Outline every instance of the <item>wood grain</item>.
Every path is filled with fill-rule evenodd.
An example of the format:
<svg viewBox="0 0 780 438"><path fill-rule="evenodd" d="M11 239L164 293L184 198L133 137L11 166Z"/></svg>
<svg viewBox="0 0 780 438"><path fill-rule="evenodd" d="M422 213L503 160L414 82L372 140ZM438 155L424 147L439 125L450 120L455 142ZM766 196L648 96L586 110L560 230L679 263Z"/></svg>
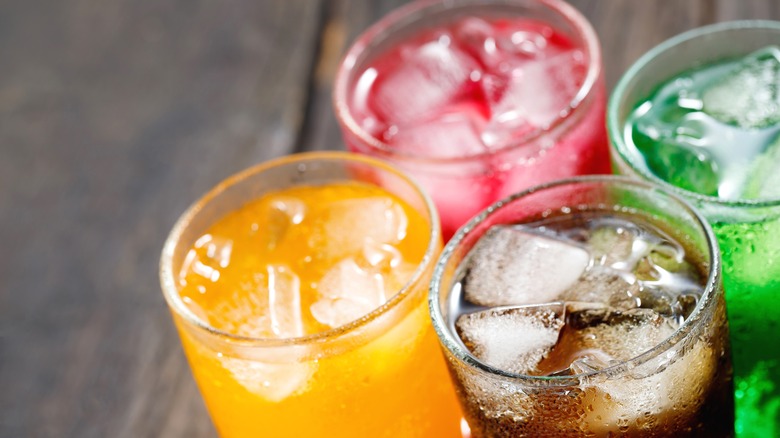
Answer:
<svg viewBox="0 0 780 438"><path fill-rule="evenodd" d="M2 294L2 355L0 359L2 436L78 437L211 436L215 435L189 372L159 289L157 266L162 242L176 218L195 198L223 178L251 164L291 152L300 133L319 29L321 5L308 1L115 1L29 2L22 0L0 4L0 53L4 68L0 78L0 171L2 209L0 283Z"/></svg>
<svg viewBox="0 0 780 438"><path fill-rule="evenodd" d="M177 216L199 195L225 177L252 164L295 151L342 148L339 130L330 103L331 83L341 55L362 30L403 1L222 0L115 1L78 0L6 0L0 4L0 245L0 437L211 437L216 435L190 374L157 282L157 264L162 243ZM603 44L607 83L611 88L628 65L652 46L681 31L712 22L743 18L780 19L780 7L774 0L579 0L571 2L591 20Z"/></svg>

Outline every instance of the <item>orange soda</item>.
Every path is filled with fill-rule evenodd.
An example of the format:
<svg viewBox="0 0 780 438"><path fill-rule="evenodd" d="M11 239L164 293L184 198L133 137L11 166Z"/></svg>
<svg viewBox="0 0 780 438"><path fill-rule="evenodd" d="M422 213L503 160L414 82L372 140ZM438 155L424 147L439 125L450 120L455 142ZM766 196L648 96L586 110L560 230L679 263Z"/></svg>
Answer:
<svg viewBox="0 0 780 438"><path fill-rule="evenodd" d="M377 186L353 181L293 186L270 191L219 218L192 244L175 276L181 301L202 327L194 330L174 311L174 318L194 375L219 434L224 437L296 437L329 436L445 437L458 436L460 413L429 318L426 297L432 262L442 246L437 235L431 255L432 222L399 197Z"/></svg>

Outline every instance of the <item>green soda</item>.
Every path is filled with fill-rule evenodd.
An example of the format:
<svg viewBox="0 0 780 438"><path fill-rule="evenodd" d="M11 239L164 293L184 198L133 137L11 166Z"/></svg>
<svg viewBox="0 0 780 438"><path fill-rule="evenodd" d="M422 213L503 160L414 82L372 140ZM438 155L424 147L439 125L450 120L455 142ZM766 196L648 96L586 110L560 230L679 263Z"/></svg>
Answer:
<svg viewBox="0 0 780 438"><path fill-rule="evenodd" d="M659 178L684 190L712 197L711 201L694 204L701 208L716 232L722 252L724 279L733 354L737 435L743 437L780 437L780 207L777 201L780 197L780 47L770 46L738 58L706 64L678 75L664 82L648 97L638 103L626 119L622 139L629 151L633 148L647 170ZM735 209L734 205L744 205L750 208Z"/></svg>

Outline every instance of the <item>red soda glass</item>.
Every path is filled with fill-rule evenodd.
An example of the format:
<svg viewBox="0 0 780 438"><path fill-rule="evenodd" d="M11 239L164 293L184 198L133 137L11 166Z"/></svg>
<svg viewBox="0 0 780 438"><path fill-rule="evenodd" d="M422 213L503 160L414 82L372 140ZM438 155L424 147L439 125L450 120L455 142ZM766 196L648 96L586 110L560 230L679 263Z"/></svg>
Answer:
<svg viewBox="0 0 780 438"><path fill-rule="evenodd" d="M495 201L533 185L575 175L610 172L605 126L605 90L599 42L591 26L577 10L560 0L422 0L403 6L374 24L360 36L346 54L340 66L335 82L334 105L348 150L385 159L406 170L427 189L439 211L445 240L473 215Z"/></svg>

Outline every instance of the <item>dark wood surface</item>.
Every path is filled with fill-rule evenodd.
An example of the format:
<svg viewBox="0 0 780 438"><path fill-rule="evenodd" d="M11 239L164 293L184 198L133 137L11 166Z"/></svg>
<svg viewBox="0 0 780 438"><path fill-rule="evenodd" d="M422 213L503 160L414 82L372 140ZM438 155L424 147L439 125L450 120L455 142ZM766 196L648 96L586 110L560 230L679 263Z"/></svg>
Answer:
<svg viewBox="0 0 780 438"><path fill-rule="evenodd" d="M0 3L0 393L0 437L212 437L216 435L192 379L158 285L157 268L162 243L178 215L201 194L227 176L256 162L298 151L343 148L330 102L331 84L340 55L359 32L403 0L309 0L112 0L5 0ZM650 47L683 30L713 22L746 18L780 19L780 2L773 0L580 0L571 2L591 20L603 43L607 83L611 89L625 68Z"/></svg>

